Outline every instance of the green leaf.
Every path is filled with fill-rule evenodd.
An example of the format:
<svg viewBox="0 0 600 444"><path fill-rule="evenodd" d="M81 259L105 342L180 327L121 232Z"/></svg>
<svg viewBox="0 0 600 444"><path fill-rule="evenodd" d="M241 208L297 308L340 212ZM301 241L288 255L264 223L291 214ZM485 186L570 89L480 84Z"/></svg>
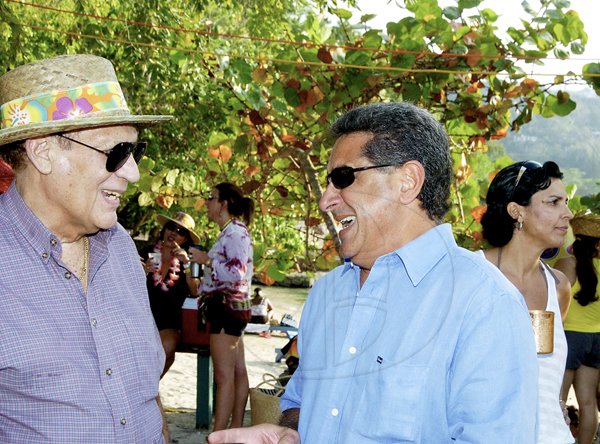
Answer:
<svg viewBox="0 0 600 444"><path fill-rule="evenodd" d="M592 86L597 95L600 95L600 63L591 63L584 65L582 70L583 78L588 84Z"/></svg>
<svg viewBox="0 0 600 444"><path fill-rule="evenodd" d="M167 174L165 178L166 183L170 185L174 185L176 180L180 173L180 169L171 169Z"/></svg>
<svg viewBox="0 0 600 444"><path fill-rule="evenodd" d="M488 8L481 10L481 16L484 17L485 21L488 23L492 23L496 22L498 18L498 14L497 14L492 10Z"/></svg>
<svg viewBox="0 0 600 444"><path fill-rule="evenodd" d="M332 9L331 10L331 14L332 13L338 17L343 20L349 20L352 16L352 12L348 10L340 8L334 8Z"/></svg>
<svg viewBox="0 0 600 444"><path fill-rule="evenodd" d="M458 3L459 8L462 10L473 8L479 6L479 4L484 0L459 0Z"/></svg>
<svg viewBox="0 0 600 444"><path fill-rule="evenodd" d="M584 53L585 49L585 47L581 44L577 42L573 42L570 46L571 50L572 53L576 55L580 55Z"/></svg>
<svg viewBox="0 0 600 444"><path fill-rule="evenodd" d="M138 199L138 205L142 207L148 206L153 204L154 200L151 194L146 192L143 192L139 194Z"/></svg>
<svg viewBox="0 0 600 444"><path fill-rule="evenodd" d="M443 9L443 15L449 19L452 20L457 20L460 16L460 11L458 7L454 6L450 6Z"/></svg>
<svg viewBox="0 0 600 444"><path fill-rule="evenodd" d="M287 276L276 266L278 265L273 264L273 265L269 267L267 271L267 275L276 281L281 281Z"/></svg>
<svg viewBox="0 0 600 444"><path fill-rule="evenodd" d="M365 23L377 17L377 15L375 14L365 14L360 17L360 21L361 23Z"/></svg>
<svg viewBox="0 0 600 444"><path fill-rule="evenodd" d="M196 186L196 180L195 176L191 173L186 172L182 172L178 177L177 186L181 187L184 190L189 192L195 190Z"/></svg>

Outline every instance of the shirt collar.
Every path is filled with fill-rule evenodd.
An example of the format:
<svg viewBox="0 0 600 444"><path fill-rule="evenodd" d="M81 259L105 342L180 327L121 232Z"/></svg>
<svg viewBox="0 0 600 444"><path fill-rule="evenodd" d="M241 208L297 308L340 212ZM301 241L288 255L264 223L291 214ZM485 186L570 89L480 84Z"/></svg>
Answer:
<svg viewBox="0 0 600 444"><path fill-rule="evenodd" d="M46 227L24 202L15 185L14 179L9 188L3 197L4 207L2 211L8 218L17 221L13 226L19 231L23 237L42 258L47 260L50 252L54 250L61 251L61 243L57 236ZM91 241L107 244L114 231L118 228L116 224L108 230L102 230L92 237Z"/></svg>
<svg viewBox="0 0 600 444"><path fill-rule="evenodd" d="M456 247L456 243L453 236L450 224L443 224L434 227L402 247L392 252L377 259L374 265L375 268L380 261L385 263L394 258L399 258L402 262L410 279L415 287L428 273L447 253L450 248ZM344 262L342 274L345 274L349 269L359 268L348 259Z"/></svg>

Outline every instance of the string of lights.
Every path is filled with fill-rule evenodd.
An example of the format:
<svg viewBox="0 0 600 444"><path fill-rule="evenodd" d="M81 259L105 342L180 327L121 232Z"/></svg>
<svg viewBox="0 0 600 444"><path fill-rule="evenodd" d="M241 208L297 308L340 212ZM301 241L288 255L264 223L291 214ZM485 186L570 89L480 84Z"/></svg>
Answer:
<svg viewBox="0 0 600 444"><path fill-rule="evenodd" d="M325 47L331 50L340 49L350 51L366 51L387 54L414 55L418 57L431 56L445 58L453 58L470 57L470 54L441 53L426 51L411 51L400 49L376 48L363 47L343 45L330 45L321 43L292 41L288 40L270 39L259 37L220 33L163 25L133 21L115 17L109 17L52 7L44 5L18 0L4 0L7 2L21 5L56 12L62 14L68 14L100 20L117 22L132 26L138 26L156 29L162 29L184 33L190 33L214 37L232 39L238 39L268 43L272 43L295 46L308 47ZM539 57L523 55L497 55L485 55L486 59L536 61L564 60L556 57ZM586 61L593 61L596 59L572 58L569 60Z"/></svg>
<svg viewBox="0 0 600 444"><path fill-rule="evenodd" d="M339 68L348 68L362 70L367 70L377 72L395 72L464 75L509 75L490 70L458 70L431 68L405 68L386 65L376 66L368 66L355 64L339 63L325 64L327 63L310 61L285 59L246 54L239 54L232 52L220 52L198 49L177 47L108 37L85 34L71 31L61 30L40 26L22 23L17 23L19 26L28 27L35 30L53 33L68 35L72 37L143 47L154 49L173 51L178 51L186 53L217 57L224 57L253 60L257 61L261 63L268 62L283 64L314 66L328 69L332 67ZM551 76L555 77L559 75L566 77L580 77L574 73L561 74L542 73L534 75L541 76ZM590 77L599 75L594 75L590 74ZM523 72L522 76L527 75ZM516 73L512 76L518 76Z"/></svg>

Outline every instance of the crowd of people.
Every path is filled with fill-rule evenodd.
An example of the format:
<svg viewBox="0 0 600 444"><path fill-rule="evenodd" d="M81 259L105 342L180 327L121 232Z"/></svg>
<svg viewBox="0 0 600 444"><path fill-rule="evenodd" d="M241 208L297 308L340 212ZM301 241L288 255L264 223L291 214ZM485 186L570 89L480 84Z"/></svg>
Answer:
<svg viewBox="0 0 600 444"><path fill-rule="evenodd" d="M213 432L208 443L311 443L454 442L568 444L591 444L597 431L600 357L600 215L572 215L559 166L553 162L520 161L501 170L490 183L481 224L490 249L473 253L458 246L447 222L452 172L448 137L441 123L430 113L408 102L374 103L348 110L331 125L333 144L327 168L327 184L318 205L338 222L343 263L315 283L306 301L296 344L299 359L281 400L281 423L242 428L249 388L243 336L248 323L270 323L274 307L259 287L252 294L253 250L250 230L255 202L231 181L214 184L205 200L208 219L220 232L212 246L200 246L194 217L183 212L155 215L161 229L155 244L140 252L116 218L121 196L140 176L137 165L146 147L138 138L139 128L166 122L172 116L132 115L109 60L91 55L66 55L23 65L0 77L0 157L12 167L15 178L0 199L0 245L5 253L0 270L0 442L12 443L48 442L169 443L168 428L158 392L159 381L173 364L182 329L182 304L187 297L196 298L209 330L216 391ZM539 258L545 250L564 246L570 225L575 239L567 255L551 267ZM573 385L579 409L577 429L569 428L569 411L564 403ZM541 331L531 325L534 313L549 314L549 331ZM550 350L540 348L541 337L550 342Z"/></svg>

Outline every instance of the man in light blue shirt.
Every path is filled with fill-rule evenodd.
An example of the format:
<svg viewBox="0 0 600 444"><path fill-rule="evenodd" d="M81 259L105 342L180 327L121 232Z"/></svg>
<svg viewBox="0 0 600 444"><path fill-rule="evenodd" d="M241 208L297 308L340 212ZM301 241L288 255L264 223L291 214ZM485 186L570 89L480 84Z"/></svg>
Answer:
<svg viewBox="0 0 600 444"><path fill-rule="evenodd" d="M315 284L304 308L299 335L300 366L288 384L282 402L282 426L259 426L239 435L240 431L210 435L210 443L238 441L268 443L358 443L534 443L536 435L537 381L536 355L531 323L523 299L502 275L484 260L456 245L449 225L440 224L448 208L451 167L446 133L432 115L407 103L382 103L356 108L335 121L332 132L337 139L329 163L328 185L319 205L340 223L341 254L347 261Z"/></svg>

